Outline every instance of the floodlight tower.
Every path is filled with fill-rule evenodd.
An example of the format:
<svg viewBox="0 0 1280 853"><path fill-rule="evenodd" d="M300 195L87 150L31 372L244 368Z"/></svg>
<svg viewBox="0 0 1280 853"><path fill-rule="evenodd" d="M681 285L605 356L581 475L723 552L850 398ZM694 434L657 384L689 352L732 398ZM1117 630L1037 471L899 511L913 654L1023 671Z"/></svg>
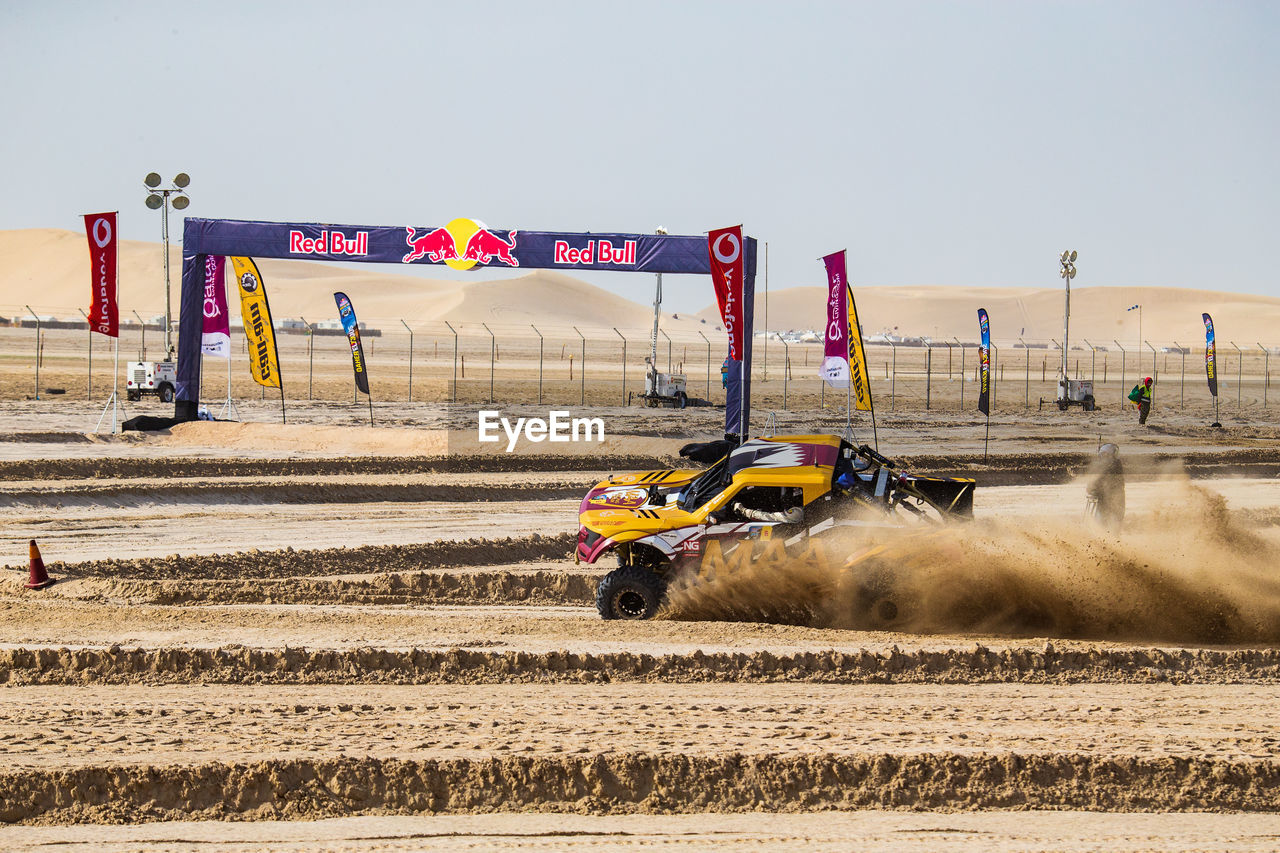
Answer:
<svg viewBox="0 0 1280 853"><path fill-rule="evenodd" d="M1060 256L1060 277L1064 279L1065 289L1064 316L1064 327L1062 349L1062 359L1058 399L1063 400L1068 398L1068 362L1069 340L1070 288L1071 281L1076 275L1075 261L1078 253L1074 250L1064 250Z"/></svg>
<svg viewBox="0 0 1280 853"><path fill-rule="evenodd" d="M171 338L171 328L172 324L171 307L168 212L170 204L176 210L183 210L189 206L189 199L184 191L191 181L187 173L181 171L172 180L173 187L168 189L157 189L162 180L158 173L150 172L143 181L149 193L144 202L149 209L162 209L163 256L166 294L165 329L165 360L171 360L173 349Z"/></svg>

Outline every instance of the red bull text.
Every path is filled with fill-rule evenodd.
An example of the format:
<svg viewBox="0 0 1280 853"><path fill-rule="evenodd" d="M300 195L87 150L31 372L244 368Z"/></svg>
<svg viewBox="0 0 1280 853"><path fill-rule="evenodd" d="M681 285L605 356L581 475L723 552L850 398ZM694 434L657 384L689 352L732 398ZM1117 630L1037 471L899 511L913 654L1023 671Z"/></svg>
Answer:
<svg viewBox="0 0 1280 853"><path fill-rule="evenodd" d="M322 230L318 238L308 238L301 231L291 230L289 234L289 253L294 254L307 254L363 256L368 254L368 232L359 231L354 238L347 238L342 232Z"/></svg>

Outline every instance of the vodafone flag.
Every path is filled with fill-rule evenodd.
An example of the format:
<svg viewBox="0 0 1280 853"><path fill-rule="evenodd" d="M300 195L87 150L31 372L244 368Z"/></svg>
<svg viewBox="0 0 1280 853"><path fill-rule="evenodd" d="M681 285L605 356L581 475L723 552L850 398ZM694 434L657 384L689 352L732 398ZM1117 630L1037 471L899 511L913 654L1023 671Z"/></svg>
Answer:
<svg viewBox="0 0 1280 853"><path fill-rule="evenodd" d="M84 215L91 262L91 301L88 316L91 330L110 337L118 337L117 227L117 212Z"/></svg>
<svg viewBox="0 0 1280 853"><path fill-rule="evenodd" d="M744 351L743 332L744 324L743 301L743 287L744 267L742 229L741 225L712 231L708 234L708 247L713 284L725 329L729 336L729 358L733 361L742 361Z"/></svg>

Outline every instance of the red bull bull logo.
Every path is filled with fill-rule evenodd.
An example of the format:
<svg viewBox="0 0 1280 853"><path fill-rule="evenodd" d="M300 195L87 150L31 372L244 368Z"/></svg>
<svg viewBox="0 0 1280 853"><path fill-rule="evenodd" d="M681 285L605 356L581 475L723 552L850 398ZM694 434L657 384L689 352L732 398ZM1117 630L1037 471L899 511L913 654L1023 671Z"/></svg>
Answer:
<svg viewBox="0 0 1280 853"><path fill-rule="evenodd" d="M432 263L444 263L453 269L466 270L478 265L483 266L495 261L513 267L519 267L519 262L513 253L516 247L516 232L511 230L505 240L492 232L481 222L465 218L457 218L441 228L436 228L419 235L414 227L407 228L406 242L409 250L401 260L406 264L425 258Z"/></svg>
<svg viewBox="0 0 1280 853"><path fill-rule="evenodd" d="M415 236L416 229L408 226L406 239L411 251L403 257L402 262L410 263L424 257L436 263L458 258L454 238L447 229L442 227L430 231L420 236Z"/></svg>

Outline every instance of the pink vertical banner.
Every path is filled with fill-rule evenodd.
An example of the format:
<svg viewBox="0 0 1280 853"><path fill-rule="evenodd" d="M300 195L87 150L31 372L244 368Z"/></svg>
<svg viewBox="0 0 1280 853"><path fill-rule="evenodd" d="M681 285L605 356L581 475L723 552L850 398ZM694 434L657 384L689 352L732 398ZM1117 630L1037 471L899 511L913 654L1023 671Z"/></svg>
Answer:
<svg viewBox="0 0 1280 853"><path fill-rule="evenodd" d="M225 257L209 255L205 260L205 272L201 348L202 354L230 359L229 319L224 276Z"/></svg>
<svg viewBox="0 0 1280 853"><path fill-rule="evenodd" d="M713 285L725 330L729 336L729 359L736 362L744 360L744 322L743 291L744 259L742 249L742 225L710 231L708 237L708 248Z"/></svg>
<svg viewBox="0 0 1280 853"><path fill-rule="evenodd" d="M91 260L91 300L88 314L90 328L94 331L110 337L118 337L118 251L116 234L117 212L84 215Z"/></svg>
<svg viewBox="0 0 1280 853"><path fill-rule="evenodd" d="M828 279L826 326L824 337L824 359L819 371L822 378L833 388L848 389L850 378L850 350L846 262L845 251L841 250L823 257Z"/></svg>

